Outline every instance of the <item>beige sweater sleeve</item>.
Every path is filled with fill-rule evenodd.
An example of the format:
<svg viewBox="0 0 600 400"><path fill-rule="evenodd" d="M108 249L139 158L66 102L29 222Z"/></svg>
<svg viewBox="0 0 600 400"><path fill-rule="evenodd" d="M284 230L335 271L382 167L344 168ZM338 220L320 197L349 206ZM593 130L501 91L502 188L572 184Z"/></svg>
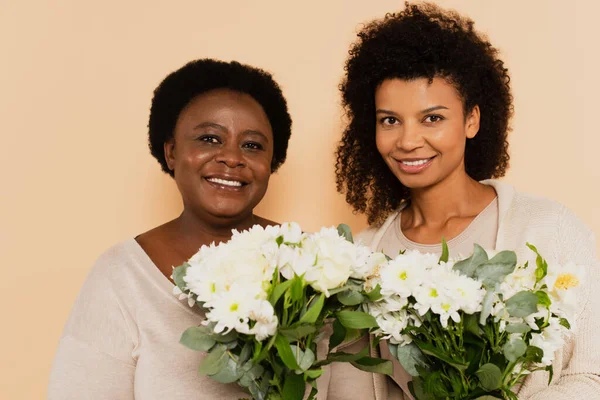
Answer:
<svg viewBox="0 0 600 400"><path fill-rule="evenodd" d="M82 288L67 323L56 354L51 373L48 394L48 400L78 400L82 399L97 400L134 400L134 390L135 362L132 357L134 344L126 316L120 305L105 271L109 266L101 258L91 271Z"/></svg>
<svg viewBox="0 0 600 400"><path fill-rule="evenodd" d="M538 374L530 377L532 381L526 382L519 394L519 399L536 400L591 400L600 399L600 341L597 336L600 331L600 291L597 286L600 282L600 266L595 250L595 242L593 233L576 217L568 209L564 208L558 224L557 258L562 263L573 261L577 264L587 268L582 290L581 312L576 320L575 334L571 336L562 353L562 370L559 377L547 386L547 374ZM540 387L540 383L546 388L533 394L529 393L528 387ZM546 382L534 382L541 379Z"/></svg>

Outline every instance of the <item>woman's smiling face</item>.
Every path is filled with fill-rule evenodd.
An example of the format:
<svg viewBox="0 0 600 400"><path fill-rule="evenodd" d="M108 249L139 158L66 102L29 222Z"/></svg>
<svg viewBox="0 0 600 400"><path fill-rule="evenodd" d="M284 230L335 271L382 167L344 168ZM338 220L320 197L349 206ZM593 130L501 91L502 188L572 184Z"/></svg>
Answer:
<svg viewBox="0 0 600 400"><path fill-rule="evenodd" d="M251 215L254 208L262 199L266 192L271 172L271 163L273 156L273 133L269 120L260 104L249 95L227 89L218 89L197 96L182 110L177 121L172 139L165 144L165 155L169 168L174 171L174 178L181 193L185 207L198 216L212 219L238 219Z"/></svg>
<svg viewBox="0 0 600 400"><path fill-rule="evenodd" d="M432 81L426 78L412 80L390 79L383 81L375 91L376 121L376 144L379 152L390 169L403 185L411 189L419 189L431 187L456 174L466 173L464 163L466 140L475 136L479 129L479 109L476 105L465 119L463 102L455 87L442 78L435 77Z"/></svg>

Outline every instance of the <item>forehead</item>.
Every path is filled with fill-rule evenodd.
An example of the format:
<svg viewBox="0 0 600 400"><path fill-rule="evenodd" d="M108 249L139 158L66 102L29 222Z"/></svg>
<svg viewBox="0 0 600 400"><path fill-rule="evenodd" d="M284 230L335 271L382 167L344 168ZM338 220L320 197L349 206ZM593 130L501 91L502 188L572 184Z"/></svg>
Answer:
<svg viewBox="0 0 600 400"><path fill-rule="evenodd" d="M240 128L262 130L265 134L271 131L271 126L268 118L263 108L253 97L248 94L228 89L216 89L201 94L192 99L180 113L178 120L178 124L212 122L233 125Z"/></svg>
<svg viewBox="0 0 600 400"><path fill-rule="evenodd" d="M375 94L375 102L378 108L394 107L408 110L415 109L425 109L432 106L439 105L451 106L462 105L462 100L459 93L453 85L443 78L436 77L431 80L427 78L420 78L408 80L398 79L397 78L384 80L376 89Z"/></svg>

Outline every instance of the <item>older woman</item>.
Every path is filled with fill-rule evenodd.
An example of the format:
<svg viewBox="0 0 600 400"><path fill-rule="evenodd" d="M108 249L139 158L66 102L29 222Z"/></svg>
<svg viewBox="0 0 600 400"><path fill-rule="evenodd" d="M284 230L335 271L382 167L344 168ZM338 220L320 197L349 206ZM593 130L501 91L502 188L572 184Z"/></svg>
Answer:
<svg viewBox="0 0 600 400"><path fill-rule="evenodd" d="M173 177L181 195L184 209L179 217L111 248L100 256L85 282L66 325L54 363L50 381L49 398L58 400L79 399L235 399L248 396L237 386L222 384L196 373L202 354L191 351L178 343L181 333L190 326L200 324L202 313L172 295L174 284L170 281L172 267L182 264L203 245L229 240L232 229L244 229L256 224L267 225L272 222L254 214L253 210L265 194L271 174L284 162L291 132L291 121L281 89L267 72L245 65L205 59L191 62L165 78L154 92L149 123L149 148L165 172Z"/></svg>
<svg viewBox="0 0 600 400"><path fill-rule="evenodd" d="M554 377L548 386L548 372L535 372L527 378L518 393L519 399L600 399L600 343L595 337L600 330L600 292L593 287L600 279L600 267L595 251L595 241L592 232L565 207L551 200L523 193L509 185L493 179L503 176L508 166L507 137L512 107L508 73L496 50L486 38L474 30L472 21L429 4L407 5L406 10L369 23L359 34L359 39L352 47L346 65L347 74L341 86L343 101L349 120L337 153L337 181L339 190L346 193L346 200L356 211L366 213L372 227L359 236L374 249L393 255L404 249L416 249L424 252L441 253L441 237L447 238L451 254L471 254L475 242L486 248L513 249L521 259L530 258L525 242L531 242L551 261L562 263L571 261L587 269L577 321L577 329L554 361ZM410 377L396 364L394 379L410 399L407 384ZM384 377L374 377L374 389L385 387ZM386 356L386 346L381 349Z"/></svg>

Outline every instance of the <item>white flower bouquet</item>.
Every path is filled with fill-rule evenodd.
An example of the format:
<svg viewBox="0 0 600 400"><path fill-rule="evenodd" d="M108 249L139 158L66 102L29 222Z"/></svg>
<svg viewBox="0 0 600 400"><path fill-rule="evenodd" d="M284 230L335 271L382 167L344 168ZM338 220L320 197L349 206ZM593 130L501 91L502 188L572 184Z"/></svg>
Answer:
<svg viewBox="0 0 600 400"><path fill-rule="evenodd" d="M322 366L332 362L350 362L359 369L391 374L391 362L368 357L366 348L358 354L330 353L317 360L317 344L324 339L325 325L333 323L334 327L329 346L330 350L351 334L357 334L378 325L371 315L357 310L368 297L359 293L360 298L345 295L351 288L360 288L361 271L370 269L367 265L371 260L369 248L353 244L348 227L325 228L314 234L304 234L296 223L287 223L280 226L261 227L257 225L244 232L234 231L230 242L203 247L187 263L174 269L175 294L188 299L190 306L199 305L205 312L205 319L201 325L189 328L182 335L180 342L191 349L208 353L201 363L198 371L222 383L239 383L254 399L283 400L302 400L308 385L311 389L308 399L313 399L317 392L316 379L323 373Z"/></svg>
<svg viewBox="0 0 600 400"><path fill-rule="evenodd" d="M574 320L577 287L582 279L581 268L571 265L548 265L533 245L527 245L536 255L535 266L528 263L517 266L516 253L509 251L498 252L490 259L485 250L476 245L472 256L465 260L449 261L446 244L440 259L431 254L408 251L383 264L366 278L365 287L376 287L381 295L365 305L380 327L373 332L388 342L391 353L413 377L409 387L416 400L443 399L518 399L513 391L529 373L539 370L547 370L552 378L552 363L556 350L561 348Z"/></svg>

